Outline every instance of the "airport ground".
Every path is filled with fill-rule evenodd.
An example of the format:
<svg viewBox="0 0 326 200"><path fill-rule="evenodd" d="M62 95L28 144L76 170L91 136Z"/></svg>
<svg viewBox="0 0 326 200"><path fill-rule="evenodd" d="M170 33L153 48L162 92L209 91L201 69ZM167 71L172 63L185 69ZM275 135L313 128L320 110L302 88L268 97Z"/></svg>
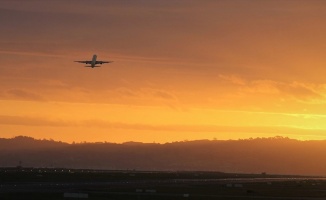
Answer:
<svg viewBox="0 0 326 200"><path fill-rule="evenodd" d="M118 200L133 199L155 199L159 200L164 199L227 199L231 200L236 199L249 199L262 200L266 199L317 200L326 199L326 180L322 177L311 177L261 174L232 174L216 172L188 172L172 171L168 172L138 171L109 171L101 170L38 168L0 168L0 199L47 199L51 200L68 199L114 199Z"/></svg>

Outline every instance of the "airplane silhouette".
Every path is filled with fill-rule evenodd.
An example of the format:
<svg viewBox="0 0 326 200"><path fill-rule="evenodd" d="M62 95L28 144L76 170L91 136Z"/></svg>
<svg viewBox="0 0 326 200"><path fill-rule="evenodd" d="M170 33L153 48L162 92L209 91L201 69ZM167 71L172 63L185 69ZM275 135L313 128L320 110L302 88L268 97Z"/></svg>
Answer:
<svg viewBox="0 0 326 200"><path fill-rule="evenodd" d="M97 55L94 54L92 58L92 60L88 61L73 61L76 62L81 63L90 64L90 66L84 66L87 67L93 67L91 68L97 67L101 67L96 65L98 64L102 64L100 65L107 63L111 63L114 61L97 61L96 58L97 60Z"/></svg>

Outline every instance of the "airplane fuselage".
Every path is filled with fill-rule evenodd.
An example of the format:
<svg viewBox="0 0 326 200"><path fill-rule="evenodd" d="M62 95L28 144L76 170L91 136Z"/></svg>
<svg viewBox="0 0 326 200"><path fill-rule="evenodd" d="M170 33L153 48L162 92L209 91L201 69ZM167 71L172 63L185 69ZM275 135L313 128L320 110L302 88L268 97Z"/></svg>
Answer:
<svg viewBox="0 0 326 200"><path fill-rule="evenodd" d="M97 55L94 54L92 58L91 65L92 68L94 68L96 64Z"/></svg>

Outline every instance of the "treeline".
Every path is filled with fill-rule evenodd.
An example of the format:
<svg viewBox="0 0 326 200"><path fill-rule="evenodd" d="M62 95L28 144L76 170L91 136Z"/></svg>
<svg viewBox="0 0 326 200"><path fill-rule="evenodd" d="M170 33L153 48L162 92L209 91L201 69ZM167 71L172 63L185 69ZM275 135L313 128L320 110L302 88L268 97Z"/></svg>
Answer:
<svg viewBox="0 0 326 200"><path fill-rule="evenodd" d="M0 139L0 167L5 167L16 166L20 164L24 167L55 167L100 169L125 170L179 170L212 171L244 173L292 174L303 175L326 175L326 141L300 141L282 137L266 138L260 138L244 140L228 140L224 141L216 140L185 141L162 144L152 143L134 143L132 142L120 144L110 143L89 143L71 144L60 142L45 140L37 140L27 137L20 136L12 139Z"/></svg>

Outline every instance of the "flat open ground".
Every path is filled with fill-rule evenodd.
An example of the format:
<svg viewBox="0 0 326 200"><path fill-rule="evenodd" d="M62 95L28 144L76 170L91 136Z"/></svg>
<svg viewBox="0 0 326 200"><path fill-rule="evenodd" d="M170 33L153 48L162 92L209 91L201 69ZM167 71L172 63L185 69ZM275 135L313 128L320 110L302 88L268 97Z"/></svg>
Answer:
<svg viewBox="0 0 326 200"><path fill-rule="evenodd" d="M88 199L194 199L293 199L304 199L308 200L319 199L326 199L326 179L319 177L285 176L281 175L251 174L233 174L214 172L169 172L123 171L85 170L61 169L49 169L23 168L19 169L13 168L2 168L0 171L0 199L72 199L64 196L73 196L88 197Z"/></svg>

